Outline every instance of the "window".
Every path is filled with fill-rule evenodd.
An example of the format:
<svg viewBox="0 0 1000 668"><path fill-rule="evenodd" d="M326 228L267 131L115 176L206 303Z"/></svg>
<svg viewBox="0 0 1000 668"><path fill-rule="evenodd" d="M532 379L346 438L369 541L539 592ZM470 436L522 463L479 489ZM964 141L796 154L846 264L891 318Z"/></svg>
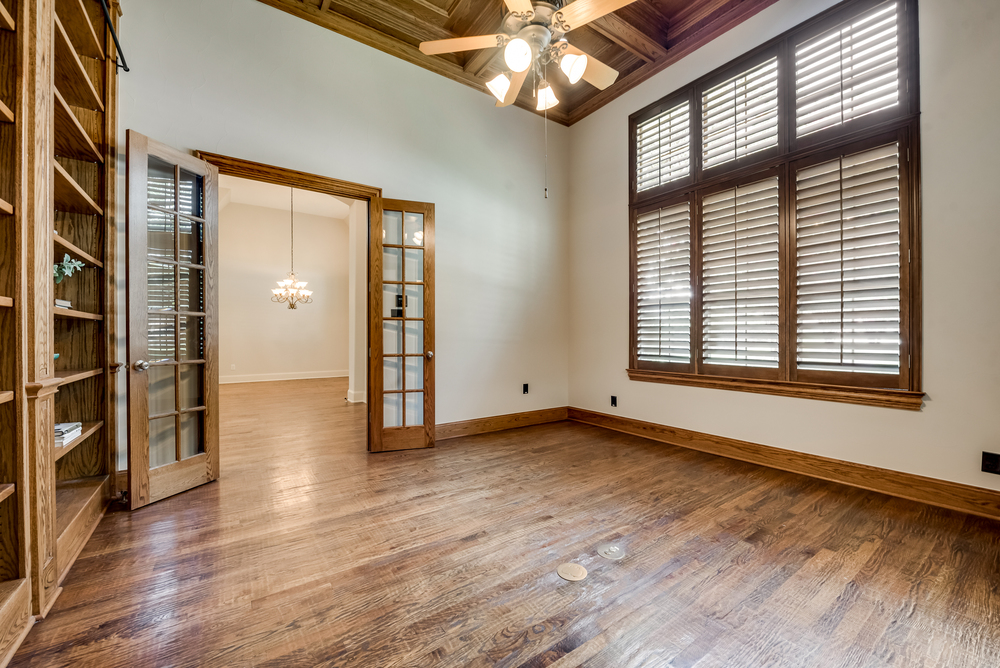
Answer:
<svg viewBox="0 0 1000 668"><path fill-rule="evenodd" d="M702 96L702 150L704 167L709 168L745 157L756 152L778 146L778 90L777 59L773 58L705 91Z"/></svg>
<svg viewBox="0 0 1000 668"><path fill-rule="evenodd" d="M638 126L636 145L638 190L646 190L688 176L690 172L690 105L686 102L657 115Z"/></svg>
<svg viewBox="0 0 1000 668"><path fill-rule="evenodd" d="M916 11L912 0L849 0L630 117L633 178L631 182L632 304L629 375L632 379L779 394L919 410L921 406L919 332L920 301L913 277L919 275L919 218L917 188L918 91L915 70Z"/></svg>

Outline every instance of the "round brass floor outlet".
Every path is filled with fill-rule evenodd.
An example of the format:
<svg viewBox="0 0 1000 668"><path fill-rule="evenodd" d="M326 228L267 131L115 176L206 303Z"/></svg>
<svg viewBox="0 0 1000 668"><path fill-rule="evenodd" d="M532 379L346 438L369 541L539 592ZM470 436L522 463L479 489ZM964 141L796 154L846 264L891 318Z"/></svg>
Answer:
<svg viewBox="0 0 1000 668"><path fill-rule="evenodd" d="M587 572L586 568L578 564L572 563L563 563L557 569L557 574L562 578L568 581L578 581L582 580L587 576Z"/></svg>
<svg viewBox="0 0 1000 668"><path fill-rule="evenodd" d="M624 549L616 545L609 543L604 543L598 546L597 551L599 555L610 560L621 560L625 555Z"/></svg>

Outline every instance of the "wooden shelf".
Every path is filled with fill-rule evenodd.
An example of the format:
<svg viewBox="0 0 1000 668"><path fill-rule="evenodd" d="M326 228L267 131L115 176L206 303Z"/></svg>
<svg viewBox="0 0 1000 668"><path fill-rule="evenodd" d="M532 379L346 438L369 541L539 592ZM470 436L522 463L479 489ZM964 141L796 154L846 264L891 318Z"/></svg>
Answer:
<svg viewBox="0 0 1000 668"><path fill-rule="evenodd" d="M61 94L57 89L53 88L55 101L54 110L54 142L56 155L91 162L103 163L103 156Z"/></svg>
<svg viewBox="0 0 1000 668"><path fill-rule="evenodd" d="M101 475L71 480L57 480L55 494L56 533L57 537L56 546L58 581L63 579L101 519L107 500L109 475Z"/></svg>
<svg viewBox="0 0 1000 668"><path fill-rule="evenodd" d="M85 69L75 48L57 14L54 18L55 27L54 36L54 77L55 85L69 104L93 110L105 111L100 96Z"/></svg>
<svg viewBox="0 0 1000 668"><path fill-rule="evenodd" d="M0 99L0 122L4 122L13 123L15 120L14 114L6 104Z"/></svg>
<svg viewBox="0 0 1000 668"><path fill-rule="evenodd" d="M107 475L70 480L56 481L56 531L60 541L66 533L80 516L82 512L92 500L94 496L100 494L104 484L108 479Z"/></svg>
<svg viewBox="0 0 1000 668"><path fill-rule="evenodd" d="M103 263L59 235L53 233L53 241L56 246L63 249L69 254L77 259L81 260L86 263L98 268L103 268Z"/></svg>
<svg viewBox="0 0 1000 668"><path fill-rule="evenodd" d="M83 380L103 374L104 369L92 369L88 370L58 370L54 372L56 377L62 379L59 385L60 387Z"/></svg>
<svg viewBox="0 0 1000 668"><path fill-rule="evenodd" d="M55 446L55 461L57 461L103 427L104 423L103 421L83 423L81 435L61 447Z"/></svg>
<svg viewBox="0 0 1000 668"><path fill-rule="evenodd" d="M13 307L14 303L12 298L0 296L0 307L4 307L9 308Z"/></svg>
<svg viewBox="0 0 1000 668"><path fill-rule="evenodd" d="M0 502L1 502L9 497L14 493L15 489L15 485L12 483L7 483L5 484L0 484Z"/></svg>
<svg viewBox="0 0 1000 668"><path fill-rule="evenodd" d="M10 402L14 399L14 391L0 391L0 405Z"/></svg>
<svg viewBox="0 0 1000 668"><path fill-rule="evenodd" d="M53 307L53 313L55 317L85 320L96 321L103 321L104 317L102 314L97 314L58 307Z"/></svg>
<svg viewBox="0 0 1000 668"><path fill-rule="evenodd" d="M56 13L62 22L69 37L81 56L99 59L104 59L104 53L93 23L83 4L83 0L56 0Z"/></svg>
<svg viewBox="0 0 1000 668"><path fill-rule="evenodd" d="M0 212L8 214L13 214L14 210L12 205L1 198L0 199Z"/></svg>
<svg viewBox="0 0 1000 668"><path fill-rule="evenodd" d="M11 31L15 31L15 23L13 18L4 5L0 2L0 28Z"/></svg>
<svg viewBox="0 0 1000 668"><path fill-rule="evenodd" d="M58 162L54 161L54 172L55 210L60 211L96 215L103 215L103 211Z"/></svg>

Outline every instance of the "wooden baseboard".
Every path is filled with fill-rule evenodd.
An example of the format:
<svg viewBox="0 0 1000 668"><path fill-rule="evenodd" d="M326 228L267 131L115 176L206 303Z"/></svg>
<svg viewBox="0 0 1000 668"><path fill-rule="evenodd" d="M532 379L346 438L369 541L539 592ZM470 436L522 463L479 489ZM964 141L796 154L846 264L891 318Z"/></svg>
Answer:
<svg viewBox="0 0 1000 668"><path fill-rule="evenodd" d="M469 420L436 425L435 436L437 441L460 437L499 431L515 428L542 424L566 420L568 409L564 407L560 407Z"/></svg>
<svg viewBox="0 0 1000 668"><path fill-rule="evenodd" d="M830 481L993 519L1000 519L1000 492L992 490L809 454L616 416L570 407L568 411L568 419L687 448Z"/></svg>

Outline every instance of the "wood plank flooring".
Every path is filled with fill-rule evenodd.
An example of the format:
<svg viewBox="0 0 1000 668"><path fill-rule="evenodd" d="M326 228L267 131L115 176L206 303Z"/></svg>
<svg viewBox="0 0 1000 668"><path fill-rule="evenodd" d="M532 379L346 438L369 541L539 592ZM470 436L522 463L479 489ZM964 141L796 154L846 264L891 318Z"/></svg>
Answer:
<svg viewBox="0 0 1000 668"><path fill-rule="evenodd" d="M223 386L222 403L222 480L133 513L109 513L81 555L50 615L33 629L11 665L55 667L437 667L606 668L699 667L986 667L1000 664L1000 523L652 442L590 426L565 422L450 440L433 450L369 455L364 450L365 407L344 403L344 380ZM590 570L587 579L571 584L554 573L564 561L576 561ZM613 539L629 553L618 563L596 556L595 546Z"/></svg>

